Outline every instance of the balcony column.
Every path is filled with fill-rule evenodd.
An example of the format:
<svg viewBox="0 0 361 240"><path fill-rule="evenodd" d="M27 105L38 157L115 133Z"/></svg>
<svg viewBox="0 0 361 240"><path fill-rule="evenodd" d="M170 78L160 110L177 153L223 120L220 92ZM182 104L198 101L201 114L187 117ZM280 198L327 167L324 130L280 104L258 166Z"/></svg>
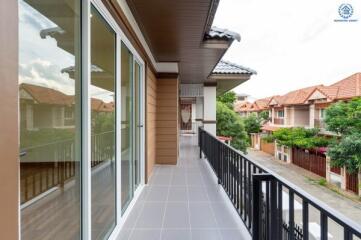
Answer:
<svg viewBox="0 0 361 240"><path fill-rule="evenodd" d="M309 109L309 124L310 128L314 128L315 126L315 104L310 104Z"/></svg>
<svg viewBox="0 0 361 240"><path fill-rule="evenodd" d="M215 135L216 135L216 85L212 86L206 85L204 87L204 99L203 120L203 125L205 130Z"/></svg>
<svg viewBox="0 0 361 240"><path fill-rule="evenodd" d="M202 126L203 116L203 98L201 97L197 97L196 100L196 105L195 103L196 109L195 113L196 129L197 127L196 132L198 132L198 127Z"/></svg>
<svg viewBox="0 0 361 240"><path fill-rule="evenodd" d="M272 124L274 124L275 112L274 108L272 106L271 113L271 120Z"/></svg>
<svg viewBox="0 0 361 240"><path fill-rule="evenodd" d="M289 125L289 118L288 113L289 107L284 107L284 112L283 125Z"/></svg>

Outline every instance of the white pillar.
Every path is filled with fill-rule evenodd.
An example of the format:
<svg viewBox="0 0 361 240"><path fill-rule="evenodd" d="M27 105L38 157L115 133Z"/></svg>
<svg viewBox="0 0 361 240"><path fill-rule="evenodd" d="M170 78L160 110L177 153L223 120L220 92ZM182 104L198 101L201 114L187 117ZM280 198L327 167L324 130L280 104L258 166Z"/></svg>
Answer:
<svg viewBox="0 0 361 240"><path fill-rule="evenodd" d="M289 107L284 107L284 121L283 125L289 125L290 124L289 119L288 112L289 114Z"/></svg>
<svg viewBox="0 0 361 240"><path fill-rule="evenodd" d="M204 129L209 132L215 135L216 135L216 86L204 86L204 104L203 121Z"/></svg>
<svg viewBox="0 0 361 240"><path fill-rule="evenodd" d="M272 106L271 113L271 120L272 124L274 124L275 112L274 108Z"/></svg>
<svg viewBox="0 0 361 240"><path fill-rule="evenodd" d="M314 104L310 104L309 109L309 124L310 128L314 128L315 124L314 126L315 118L315 106Z"/></svg>
<svg viewBox="0 0 361 240"><path fill-rule="evenodd" d="M203 115L203 98L201 97L197 97L196 99L196 103L195 118L197 129L196 131L198 131L198 129L201 125L202 127Z"/></svg>

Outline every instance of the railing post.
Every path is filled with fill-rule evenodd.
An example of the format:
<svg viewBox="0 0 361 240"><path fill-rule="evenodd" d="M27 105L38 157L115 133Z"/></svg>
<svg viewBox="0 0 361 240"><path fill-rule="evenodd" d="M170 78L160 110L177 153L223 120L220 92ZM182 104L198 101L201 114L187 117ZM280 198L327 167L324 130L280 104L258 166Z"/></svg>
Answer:
<svg viewBox="0 0 361 240"><path fill-rule="evenodd" d="M221 149L221 145L218 141L217 143L217 149L216 147L217 155L217 174L218 184L221 184L221 179L222 175L221 170L221 161L222 157L221 155L222 153L220 147Z"/></svg>
<svg viewBox="0 0 361 240"><path fill-rule="evenodd" d="M262 237L263 236L262 229L268 229L266 225L264 228L262 228L262 210L263 206L262 189L262 182L265 181L270 181L274 182L276 180L274 180L272 175L267 173L263 173L261 174L253 174L252 177L253 187L252 185L253 190L253 194L252 197L253 201L252 218L252 239L255 240L263 240ZM276 193L274 193L271 197L271 207L275 204L274 199L272 202L272 197L276 197ZM276 235L272 234L271 233L270 239L273 240L279 240L276 238L272 238ZM276 211L274 210L272 215L271 215L271 219L275 219L272 217L276 216ZM275 228L271 228L271 231L277 231L276 228ZM274 190L275 186L275 185L271 186ZM275 223L271 223L273 227ZM265 225L268 222L266 221L265 221ZM271 214L272 214L272 208L271 210Z"/></svg>
<svg viewBox="0 0 361 240"><path fill-rule="evenodd" d="M262 236L261 232L262 216L261 217L262 209L262 197L261 188L262 182L258 175L253 175L253 200L254 204L253 209L252 233L252 239L255 240L261 240Z"/></svg>
<svg viewBox="0 0 361 240"><path fill-rule="evenodd" d="M199 157L201 160L202 156L202 133L203 135L201 127L199 127L198 132L198 137L199 153Z"/></svg>

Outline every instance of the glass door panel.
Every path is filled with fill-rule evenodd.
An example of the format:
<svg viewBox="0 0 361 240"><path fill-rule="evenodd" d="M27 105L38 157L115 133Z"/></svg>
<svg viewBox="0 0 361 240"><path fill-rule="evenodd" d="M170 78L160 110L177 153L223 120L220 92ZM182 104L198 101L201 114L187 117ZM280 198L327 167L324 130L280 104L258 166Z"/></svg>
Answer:
<svg viewBox="0 0 361 240"><path fill-rule="evenodd" d="M19 0L19 83L20 143L20 186L21 218L21 239L80 239L81 221L81 107L81 35L81 18L80 14L81 0L73 0L53 2L42 0L35 1Z"/></svg>
<svg viewBox="0 0 361 240"><path fill-rule="evenodd" d="M93 6L91 12L91 85L90 89L91 97L91 186L91 193L92 239L106 239L113 230L116 224L116 187L115 136L115 95L116 67L115 63L116 55L116 34Z"/></svg>
<svg viewBox="0 0 361 240"><path fill-rule="evenodd" d="M121 150L122 154L121 159L121 203L122 211L123 213L126 209L133 196L133 129L134 125L133 118L133 55L122 41L121 50Z"/></svg>
<svg viewBox="0 0 361 240"><path fill-rule="evenodd" d="M135 105L135 109L134 113L135 117L135 144L134 167L134 189L136 189L140 183L141 175L140 177L141 172L140 167L141 169L141 134L143 126L142 123L141 114L142 104L141 71L141 67L135 60L134 62L134 75L135 95L134 99Z"/></svg>

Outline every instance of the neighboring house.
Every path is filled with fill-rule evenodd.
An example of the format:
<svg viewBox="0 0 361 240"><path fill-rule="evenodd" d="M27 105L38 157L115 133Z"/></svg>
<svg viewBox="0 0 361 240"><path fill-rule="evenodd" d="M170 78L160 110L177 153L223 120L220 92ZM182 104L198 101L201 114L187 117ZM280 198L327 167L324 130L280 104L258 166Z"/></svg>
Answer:
<svg viewBox="0 0 361 240"><path fill-rule="evenodd" d="M357 185L360 178L357 174L351 175L346 172L345 169L335 168L331 168L329 165L330 158L327 161L324 149L314 152L302 149L291 148L273 143L266 143L261 138L262 135L266 135L283 127L293 127L320 128L320 133L326 135L334 135L336 134L325 130L325 125L324 121L327 107L336 102L341 101L347 101L357 97L361 97L361 73L356 73L344 79L328 86L321 85L313 86L292 91L284 95L271 97L268 105L271 115L271 121L262 126L262 133L253 135L251 139L253 147L274 155L276 159L291 163L291 162L317 174L338 185L344 189L360 194ZM313 164L310 162L312 157Z"/></svg>
<svg viewBox="0 0 361 240"><path fill-rule="evenodd" d="M75 128L74 118L75 106L74 95L68 95L60 91L50 88L31 84L23 83L19 87L19 93L21 117L20 122L21 128L29 131L47 128ZM100 113L103 112L114 112L114 102L107 103L99 99L93 98L91 100L91 105L92 111Z"/></svg>
<svg viewBox="0 0 361 240"><path fill-rule="evenodd" d="M242 117L246 117L250 115L251 113L250 109L252 105L253 104L247 101L239 101L239 100L234 103L234 111L238 113Z"/></svg>

